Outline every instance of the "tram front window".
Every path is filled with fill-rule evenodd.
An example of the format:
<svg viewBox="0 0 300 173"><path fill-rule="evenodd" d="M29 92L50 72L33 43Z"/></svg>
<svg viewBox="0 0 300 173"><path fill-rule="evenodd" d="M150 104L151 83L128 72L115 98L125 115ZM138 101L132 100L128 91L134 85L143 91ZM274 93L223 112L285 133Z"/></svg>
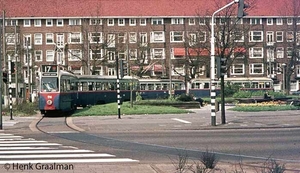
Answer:
<svg viewBox="0 0 300 173"><path fill-rule="evenodd" d="M54 77L49 77L45 78L45 77L41 79L41 87L43 92L53 92L58 91L58 79Z"/></svg>

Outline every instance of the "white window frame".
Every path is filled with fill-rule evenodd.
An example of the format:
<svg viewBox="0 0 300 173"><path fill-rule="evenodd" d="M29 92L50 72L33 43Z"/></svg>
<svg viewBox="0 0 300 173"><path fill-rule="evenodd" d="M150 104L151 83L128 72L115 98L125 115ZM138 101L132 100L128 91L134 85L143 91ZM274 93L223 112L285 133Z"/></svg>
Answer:
<svg viewBox="0 0 300 173"><path fill-rule="evenodd" d="M140 26L146 26L147 24L147 19L145 18L141 18L140 21Z"/></svg>
<svg viewBox="0 0 300 173"><path fill-rule="evenodd" d="M103 58L103 49L94 50L90 49L90 59L92 60L96 59L94 60L102 60ZM94 58L96 57L101 57L99 58Z"/></svg>
<svg viewBox="0 0 300 173"><path fill-rule="evenodd" d="M69 19L69 26L76 26L81 25L81 19Z"/></svg>
<svg viewBox="0 0 300 173"><path fill-rule="evenodd" d="M55 52L54 50L46 50L46 62L54 62L54 58Z"/></svg>
<svg viewBox="0 0 300 173"><path fill-rule="evenodd" d="M82 43L82 33L78 32L76 33L69 33L69 38L68 43L73 44L78 44Z"/></svg>
<svg viewBox="0 0 300 173"><path fill-rule="evenodd" d="M199 25L205 25L206 21L206 18L199 18Z"/></svg>
<svg viewBox="0 0 300 173"><path fill-rule="evenodd" d="M34 50L35 63L36 62L42 62L43 60L43 50ZM39 56L39 60L38 58Z"/></svg>
<svg viewBox="0 0 300 173"><path fill-rule="evenodd" d="M64 20L62 19L57 19L56 21L56 25L60 27L63 26L64 26Z"/></svg>
<svg viewBox="0 0 300 173"><path fill-rule="evenodd" d="M68 61L81 61L82 59L82 50L78 49L70 49L68 55Z"/></svg>
<svg viewBox="0 0 300 173"><path fill-rule="evenodd" d="M46 33L46 40L45 38L46 45L49 45L54 43L54 34L52 33ZM50 41L51 40L51 42L47 42Z"/></svg>
<svg viewBox="0 0 300 173"><path fill-rule="evenodd" d="M129 21L129 26L136 26L136 19L134 18L130 18Z"/></svg>
<svg viewBox="0 0 300 173"><path fill-rule="evenodd" d="M46 27L52 27L53 25L53 19L46 19Z"/></svg>
<svg viewBox="0 0 300 173"><path fill-rule="evenodd" d="M119 18L118 21L118 26L125 26L125 19L123 18Z"/></svg>
<svg viewBox="0 0 300 173"><path fill-rule="evenodd" d="M184 24L184 19L182 18L172 18L171 20L171 24L176 25Z"/></svg>
<svg viewBox="0 0 300 173"><path fill-rule="evenodd" d="M289 42L294 42L294 32L292 31L286 31L286 41Z"/></svg>
<svg viewBox="0 0 300 173"><path fill-rule="evenodd" d="M196 19L194 18L189 18L188 22L189 20L189 25L195 25L196 23Z"/></svg>
<svg viewBox="0 0 300 173"><path fill-rule="evenodd" d="M263 74L264 72L264 67L263 63L251 63L253 64L249 64L249 74L255 75L258 74ZM258 73L254 71L258 70L262 71ZM261 67L258 67L259 66Z"/></svg>
<svg viewBox="0 0 300 173"><path fill-rule="evenodd" d="M32 38L31 34L24 34L23 41L23 45L26 50L27 48L27 44L26 46L27 42L27 38L29 42L28 47L30 50L32 46Z"/></svg>
<svg viewBox="0 0 300 173"><path fill-rule="evenodd" d="M114 26L114 18L110 18L108 19L107 20L107 26Z"/></svg>
<svg viewBox="0 0 300 173"><path fill-rule="evenodd" d="M289 18L285 19L287 20L287 25L292 25L294 21L293 18Z"/></svg>
<svg viewBox="0 0 300 173"><path fill-rule="evenodd" d="M252 47L250 48L249 49L249 58L263 58L264 56L264 51L263 47Z"/></svg>
<svg viewBox="0 0 300 173"><path fill-rule="evenodd" d="M42 33L35 33L34 36L34 44L37 45L42 45L43 43L42 37Z"/></svg>
<svg viewBox="0 0 300 173"><path fill-rule="evenodd" d="M118 35L118 43L126 43L127 37L127 33L125 32L119 32Z"/></svg>
<svg viewBox="0 0 300 173"><path fill-rule="evenodd" d="M151 20L151 24L154 25L163 25L164 23L164 19L162 18L152 18Z"/></svg>
<svg viewBox="0 0 300 173"><path fill-rule="evenodd" d="M250 31L249 36L249 41L252 42L262 42L263 40L263 31ZM260 37L260 39L256 39L257 36L257 38Z"/></svg>
<svg viewBox="0 0 300 173"><path fill-rule="evenodd" d="M253 25L258 25L262 24L262 19L260 18L250 18L250 24Z"/></svg>
<svg viewBox="0 0 300 173"><path fill-rule="evenodd" d="M136 43L137 41L137 33L135 32L130 32L129 35L129 43Z"/></svg>
<svg viewBox="0 0 300 173"><path fill-rule="evenodd" d="M115 62L116 58L116 52L114 51L108 50L110 51L107 51L106 55L107 53L106 57L107 55L107 60L110 62Z"/></svg>
<svg viewBox="0 0 300 173"><path fill-rule="evenodd" d="M284 32L282 31L276 31L276 42L283 42L284 38ZM280 40L277 38L281 37L281 40Z"/></svg>
<svg viewBox="0 0 300 173"><path fill-rule="evenodd" d="M164 31L152 31L150 34L150 43L161 43L165 42L165 36Z"/></svg>
<svg viewBox="0 0 300 173"><path fill-rule="evenodd" d="M267 22L266 20L267 25L273 25L273 18L267 18Z"/></svg>
<svg viewBox="0 0 300 173"><path fill-rule="evenodd" d="M101 32L91 32L90 34L89 32L89 37L90 43L103 43L103 33Z"/></svg>
<svg viewBox="0 0 300 173"><path fill-rule="evenodd" d="M16 41L16 34L14 33L5 33L6 43L8 45L15 45Z"/></svg>
<svg viewBox="0 0 300 173"><path fill-rule="evenodd" d="M267 31L266 34L266 42L269 43L274 43L275 42L274 39L274 32L272 31Z"/></svg>
<svg viewBox="0 0 300 173"><path fill-rule="evenodd" d="M165 49L163 48L152 48L151 51L151 58L154 59L165 59Z"/></svg>
<svg viewBox="0 0 300 173"><path fill-rule="evenodd" d="M171 31L170 34L170 42L184 42L184 31ZM180 38L180 37L182 38L178 40L175 38ZM182 34L179 34L180 33Z"/></svg>
<svg viewBox="0 0 300 173"><path fill-rule="evenodd" d="M99 18L93 18L91 19L90 20L90 25L102 25L103 24L103 20Z"/></svg>
<svg viewBox="0 0 300 173"><path fill-rule="evenodd" d="M116 35L114 33L110 33L108 34L107 35L107 47L115 47L116 39Z"/></svg>
<svg viewBox="0 0 300 173"><path fill-rule="evenodd" d="M276 25L283 25L283 19L281 18L276 18Z"/></svg>
<svg viewBox="0 0 300 173"><path fill-rule="evenodd" d="M276 52L277 56L275 57L280 58L284 58L284 47L276 47Z"/></svg>
<svg viewBox="0 0 300 173"><path fill-rule="evenodd" d="M34 26L37 27L41 27L42 26L41 21L41 19L34 19Z"/></svg>
<svg viewBox="0 0 300 173"><path fill-rule="evenodd" d="M245 64L232 64L231 68L230 69L230 74L233 75L244 75L245 73ZM240 73L235 71L243 71Z"/></svg>
<svg viewBox="0 0 300 173"><path fill-rule="evenodd" d="M107 68L107 75L110 76L115 76L116 74L116 69L114 68Z"/></svg>
<svg viewBox="0 0 300 173"><path fill-rule="evenodd" d="M139 42L141 46L146 46L148 42L147 41L147 32L140 32L139 35L139 41L141 42Z"/></svg>
<svg viewBox="0 0 300 173"><path fill-rule="evenodd" d="M24 27L30 27L31 25L31 20L29 19L24 19L23 21Z"/></svg>
<svg viewBox="0 0 300 173"><path fill-rule="evenodd" d="M129 49L129 60L136 60L137 58L137 49Z"/></svg>

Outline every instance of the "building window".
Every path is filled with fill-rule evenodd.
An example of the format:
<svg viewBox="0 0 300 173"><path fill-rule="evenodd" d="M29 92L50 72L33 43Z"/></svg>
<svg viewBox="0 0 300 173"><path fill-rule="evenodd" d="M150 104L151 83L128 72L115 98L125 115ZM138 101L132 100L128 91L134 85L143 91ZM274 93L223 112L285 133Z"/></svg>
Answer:
<svg viewBox="0 0 300 173"><path fill-rule="evenodd" d="M184 19L182 18L172 18L171 20L171 24L184 24Z"/></svg>
<svg viewBox="0 0 300 173"><path fill-rule="evenodd" d="M237 42L244 42L244 32L242 31L235 31L233 35L234 41Z"/></svg>
<svg viewBox="0 0 300 173"><path fill-rule="evenodd" d="M199 42L206 42L206 32L204 32L200 31L199 33L198 31L198 38Z"/></svg>
<svg viewBox="0 0 300 173"><path fill-rule="evenodd" d="M37 45L42 45L42 34L41 33L37 33L35 34L34 35L34 44Z"/></svg>
<svg viewBox="0 0 300 173"><path fill-rule="evenodd" d="M56 25L59 26L63 26L64 22L63 24L63 19L57 19L56 22L57 22Z"/></svg>
<svg viewBox="0 0 300 173"><path fill-rule="evenodd" d="M26 50L28 45L29 50L31 47L31 35L29 34L26 35L24 35L23 40L24 45L23 45Z"/></svg>
<svg viewBox="0 0 300 173"><path fill-rule="evenodd" d="M132 26L136 26L136 19L129 19L129 25Z"/></svg>
<svg viewBox="0 0 300 173"><path fill-rule="evenodd" d="M51 19L46 19L46 26L53 26L53 20Z"/></svg>
<svg viewBox="0 0 300 173"><path fill-rule="evenodd" d="M277 58L284 58L284 48L282 47L277 47L276 50Z"/></svg>
<svg viewBox="0 0 300 173"><path fill-rule="evenodd" d="M262 19L260 18L251 18L250 20L250 24L253 25L258 25L262 24Z"/></svg>
<svg viewBox="0 0 300 173"><path fill-rule="evenodd" d="M107 51L108 62L109 61L113 61L114 63L115 59L115 51Z"/></svg>
<svg viewBox="0 0 300 173"><path fill-rule="evenodd" d="M249 73L252 74L263 74L263 64L261 63L252 63L254 64L250 64L249 67Z"/></svg>
<svg viewBox="0 0 300 173"><path fill-rule="evenodd" d="M142 18L141 20L140 18L140 25L142 26L146 26L146 19Z"/></svg>
<svg viewBox="0 0 300 173"><path fill-rule="evenodd" d="M110 26L114 26L114 19L108 19L107 21L107 25Z"/></svg>
<svg viewBox="0 0 300 173"><path fill-rule="evenodd" d="M82 54L81 50L77 49L73 49L69 50L69 61L80 61L82 58Z"/></svg>
<svg viewBox="0 0 300 173"><path fill-rule="evenodd" d="M197 43L197 34L195 33L189 33L189 39L188 37L189 41L189 45L192 46L196 45Z"/></svg>
<svg viewBox="0 0 300 173"><path fill-rule="evenodd" d="M140 46L146 46L147 44L147 33L141 32L140 35L140 40L139 38L140 44Z"/></svg>
<svg viewBox="0 0 300 173"><path fill-rule="evenodd" d="M293 23L293 18L287 18L287 23L288 25L292 25Z"/></svg>
<svg viewBox="0 0 300 173"><path fill-rule="evenodd" d="M233 64L231 68L231 75L241 75L245 73L244 70L245 70L244 65L245 64Z"/></svg>
<svg viewBox="0 0 300 173"><path fill-rule="evenodd" d="M165 40L164 31L153 31L155 32L151 32L150 35L151 39L150 37L150 42L153 43L158 43L156 42L160 43L165 42Z"/></svg>
<svg viewBox="0 0 300 173"><path fill-rule="evenodd" d="M151 19L151 24L154 25L160 25L164 24L164 20L161 18L153 18L155 19Z"/></svg>
<svg viewBox="0 0 300 173"><path fill-rule="evenodd" d="M252 47L254 48L250 48L250 58L263 58L263 48L261 47Z"/></svg>
<svg viewBox="0 0 300 173"><path fill-rule="evenodd" d="M127 60L125 51L118 51L118 56L119 60Z"/></svg>
<svg viewBox="0 0 300 173"><path fill-rule="evenodd" d="M293 54L293 48L291 47L287 47L287 53L286 51L287 55L287 58L292 58Z"/></svg>
<svg viewBox="0 0 300 173"><path fill-rule="evenodd" d="M276 41L279 42L283 42L283 31L277 31L276 34Z"/></svg>
<svg viewBox="0 0 300 173"><path fill-rule="evenodd" d="M16 36L15 38L16 35L13 33L7 33L5 34L6 40L7 45L15 45L16 41L15 43L16 40Z"/></svg>
<svg viewBox="0 0 300 173"><path fill-rule="evenodd" d="M126 39L127 37L125 32L121 32L119 33L118 34L118 43L126 43Z"/></svg>
<svg viewBox="0 0 300 173"><path fill-rule="evenodd" d="M24 65L27 66L28 66L28 61L30 66L31 64L32 66L32 57L31 53L28 53L28 54L24 54ZM28 55L28 57L26 56Z"/></svg>
<svg viewBox="0 0 300 173"><path fill-rule="evenodd" d="M69 19L69 24L70 26L77 25L81 25L81 20L79 19Z"/></svg>
<svg viewBox="0 0 300 173"><path fill-rule="evenodd" d="M107 71L107 75L110 76L115 76L116 74L116 69L114 68L108 68Z"/></svg>
<svg viewBox="0 0 300 173"><path fill-rule="evenodd" d="M196 21L195 23L195 18L189 18L189 25L195 25Z"/></svg>
<svg viewBox="0 0 300 173"><path fill-rule="evenodd" d="M24 27L30 27L31 26L31 22L30 19L25 19L23 20L24 22Z"/></svg>
<svg viewBox="0 0 300 173"><path fill-rule="evenodd" d="M170 33L171 37L171 42L183 42L184 40L184 32L182 31L171 31L171 35Z"/></svg>
<svg viewBox="0 0 300 173"><path fill-rule="evenodd" d="M281 18L277 18L276 21L276 25L283 25L283 19Z"/></svg>
<svg viewBox="0 0 300 173"><path fill-rule="evenodd" d="M34 53L35 57L35 61L43 61L43 57L42 50L35 50Z"/></svg>
<svg viewBox="0 0 300 173"><path fill-rule="evenodd" d="M37 27L41 27L41 19L35 19L34 22L34 26Z"/></svg>
<svg viewBox="0 0 300 173"><path fill-rule="evenodd" d="M96 50L92 50L91 48L90 53L91 57L90 55L92 61L93 60L98 60L102 59L103 55L103 50L102 49L98 50L100 49Z"/></svg>
<svg viewBox="0 0 300 173"><path fill-rule="evenodd" d="M95 18L97 19L90 19L90 25L102 25L102 19L101 19Z"/></svg>
<svg viewBox="0 0 300 173"><path fill-rule="evenodd" d="M272 31L267 31L266 34L266 40L267 38L266 42L267 40L267 46L269 44L273 44L274 42L274 32Z"/></svg>
<svg viewBox="0 0 300 173"><path fill-rule="evenodd" d="M118 19L118 26L125 26L125 19Z"/></svg>
<svg viewBox="0 0 300 173"><path fill-rule="evenodd" d="M5 21L6 25L7 26L18 26L18 20L14 19L8 19Z"/></svg>
<svg viewBox="0 0 300 173"><path fill-rule="evenodd" d="M273 18L267 18L267 25L273 25Z"/></svg>
<svg viewBox="0 0 300 173"><path fill-rule="evenodd" d="M287 42L293 42L294 40L294 32L292 31L287 31L286 34L286 38Z"/></svg>
<svg viewBox="0 0 300 173"><path fill-rule="evenodd" d="M205 25L206 19L204 18L199 18L199 25Z"/></svg>
<svg viewBox="0 0 300 173"><path fill-rule="evenodd" d="M102 32L99 32L95 33L89 33L90 37L90 43L102 43L103 41L102 36Z"/></svg>
<svg viewBox="0 0 300 173"><path fill-rule="evenodd" d="M53 33L46 33L46 44L53 44L54 42L53 36L54 37Z"/></svg>
<svg viewBox="0 0 300 173"><path fill-rule="evenodd" d="M261 31L250 31L250 39L249 37L250 41L251 42L262 42L263 40L263 32Z"/></svg>
<svg viewBox="0 0 300 173"><path fill-rule="evenodd" d="M134 32L130 32L129 35L129 43L136 43L137 41L137 34Z"/></svg>
<svg viewBox="0 0 300 173"><path fill-rule="evenodd" d="M81 42L81 33L69 33L69 43L74 44L82 43Z"/></svg>
<svg viewBox="0 0 300 173"><path fill-rule="evenodd" d="M136 60L137 58L137 49L129 49L129 59L132 60Z"/></svg>
<svg viewBox="0 0 300 173"><path fill-rule="evenodd" d="M165 53L163 48L153 48L152 51L152 59L165 59Z"/></svg>
<svg viewBox="0 0 300 173"><path fill-rule="evenodd" d="M115 41L115 37L116 39L115 34L108 34L107 37L107 47L115 47L115 42L116 40Z"/></svg>
<svg viewBox="0 0 300 173"><path fill-rule="evenodd" d="M47 50L46 53L46 61L49 62L54 62L54 50Z"/></svg>

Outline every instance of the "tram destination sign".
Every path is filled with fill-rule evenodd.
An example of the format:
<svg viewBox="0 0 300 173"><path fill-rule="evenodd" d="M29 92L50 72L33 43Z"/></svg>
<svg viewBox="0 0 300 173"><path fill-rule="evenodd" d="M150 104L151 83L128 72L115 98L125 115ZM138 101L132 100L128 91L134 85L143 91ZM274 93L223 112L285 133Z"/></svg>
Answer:
<svg viewBox="0 0 300 173"><path fill-rule="evenodd" d="M42 76L57 76L58 74L58 66L56 65L42 65L41 68Z"/></svg>

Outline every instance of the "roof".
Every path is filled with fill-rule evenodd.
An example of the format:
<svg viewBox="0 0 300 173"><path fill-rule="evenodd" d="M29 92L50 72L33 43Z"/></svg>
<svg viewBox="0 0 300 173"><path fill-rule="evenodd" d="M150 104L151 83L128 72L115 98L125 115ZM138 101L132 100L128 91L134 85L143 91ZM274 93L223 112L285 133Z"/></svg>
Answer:
<svg viewBox="0 0 300 173"><path fill-rule="evenodd" d="M103 18L112 17L157 17L155 16L164 17L199 16L211 16L213 12L233 0L0 0L0 10L6 10L6 17L11 18L64 18L76 17L80 18L85 17L105 17ZM252 6L249 9L248 16L294 16L291 9L294 8L300 10L300 0L276 0L276 4L273 0L246 0L244 1ZM235 4L231 7L236 8L238 4ZM257 1L254 4L253 1Z"/></svg>

